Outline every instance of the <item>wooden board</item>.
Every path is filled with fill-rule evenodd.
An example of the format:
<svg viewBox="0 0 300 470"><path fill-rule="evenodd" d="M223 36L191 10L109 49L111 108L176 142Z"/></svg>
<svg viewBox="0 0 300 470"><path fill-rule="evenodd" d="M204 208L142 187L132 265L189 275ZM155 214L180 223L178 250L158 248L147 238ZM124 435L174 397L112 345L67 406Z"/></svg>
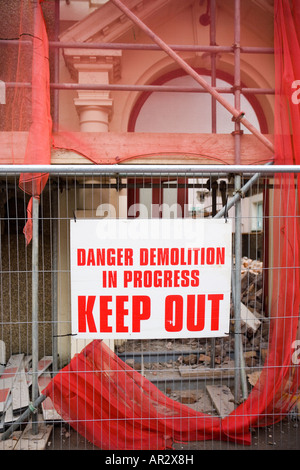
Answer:
<svg viewBox="0 0 300 470"><path fill-rule="evenodd" d="M22 431L14 431L9 438L3 441L0 440L0 451L3 450L14 450L22 433Z"/></svg>
<svg viewBox="0 0 300 470"><path fill-rule="evenodd" d="M241 308L240 312L241 316L241 324L246 327L247 331L249 330L252 334L256 332L259 327L260 327L261 323L259 319L242 303L241 304Z"/></svg>
<svg viewBox="0 0 300 470"><path fill-rule="evenodd" d="M38 426L38 433L33 435L32 430L32 422L29 422L26 427L13 450L45 450L48 441L53 428L53 426L44 423L43 419L41 415L37 417L39 421Z"/></svg>
<svg viewBox="0 0 300 470"><path fill-rule="evenodd" d="M3 373L0 378L0 413L4 412L13 386L18 374L22 364L24 356L23 354L19 354L11 356L5 368Z"/></svg>
<svg viewBox="0 0 300 470"><path fill-rule="evenodd" d="M213 403L213 404L221 418L227 417L230 413L234 411L234 398L228 386L222 385L207 385L206 388L209 395Z"/></svg>
<svg viewBox="0 0 300 470"><path fill-rule="evenodd" d="M5 342L1 340L0 341L0 378L3 373L5 368L6 360L6 349Z"/></svg>
<svg viewBox="0 0 300 470"><path fill-rule="evenodd" d="M17 410L21 411L28 407L30 402L29 393L26 376L24 365L22 364L20 368L11 390L12 398L12 404L13 412L17 411Z"/></svg>
<svg viewBox="0 0 300 470"><path fill-rule="evenodd" d="M42 407L43 417L45 421L45 422L50 421L61 421L62 419L60 415L57 412L50 397L47 397L42 403ZM38 379L39 392L41 393L47 386L50 382L51 378L50 374L42 374Z"/></svg>
<svg viewBox="0 0 300 470"><path fill-rule="evenodd" d="M193 368L188 366L179 366L179 372L181 377L190 378L225 378L234 377L234 367L218 368L200 367L202 366Z"/></svg>
<svg viewBox="0 0 300 470"><path fill-rule="evenodd" d="M38 377L44 373L51 365L53 361L53 360L52 356L44 356L43 358L39 360L38 365ZM27 381L29 387L32 383L32 369L29 369L27 372Z"/></svg>

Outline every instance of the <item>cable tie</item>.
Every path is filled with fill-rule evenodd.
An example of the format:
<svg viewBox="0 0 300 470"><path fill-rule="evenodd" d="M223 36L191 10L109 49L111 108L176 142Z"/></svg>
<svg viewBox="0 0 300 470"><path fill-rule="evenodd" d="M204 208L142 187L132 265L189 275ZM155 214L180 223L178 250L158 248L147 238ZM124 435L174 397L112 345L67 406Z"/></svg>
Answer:
<svg viewBox="0 0 300 470"><path fill-rule="evenodd" d="M34 406L32 402L29 403L29 408L32 413L36 414L37 412L37 408L35 407Z"/></svg>

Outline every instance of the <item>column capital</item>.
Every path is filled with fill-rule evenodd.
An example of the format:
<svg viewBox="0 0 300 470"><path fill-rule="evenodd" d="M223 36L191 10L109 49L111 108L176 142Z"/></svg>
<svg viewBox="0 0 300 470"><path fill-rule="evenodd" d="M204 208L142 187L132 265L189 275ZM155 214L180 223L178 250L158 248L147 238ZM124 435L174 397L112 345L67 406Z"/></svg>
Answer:
<svg viewBox="0 0 300 470"><path fill-rule="evenodd" d="M121 75L121 51L116 50L80 49L64 49L64 56L72 77L80 84L102 84L104 85L112 83L119 79ZM79 116L81 130L87 132L108 132L108 124L112 114L113 106L113 101L108 90L78 90L77 97L73 100Z"/></svg>
<svg viewBox="0 0 300 470"><path fill-rule="evenodd" d="M109 83L113 83L120 79L121 75L121 64L122 50L85 49L81 49L65 49L63 51L65 62L70 72L72 79L80 81L79 73L84 71L94 73L98 71L107 71L109 80Z"/></svg>

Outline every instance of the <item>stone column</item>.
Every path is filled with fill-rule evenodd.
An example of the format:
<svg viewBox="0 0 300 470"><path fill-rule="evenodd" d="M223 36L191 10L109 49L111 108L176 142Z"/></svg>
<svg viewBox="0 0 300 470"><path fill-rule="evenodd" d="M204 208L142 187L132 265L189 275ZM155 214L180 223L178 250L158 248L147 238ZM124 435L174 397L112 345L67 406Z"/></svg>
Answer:
<svg viewBox="0 0 300 470"><path fill-rule="evenodd" d="M121 51L113 51L68 49L70 50L64 50L65 59L73 78L77 80L79 84L85 84L90 85L101 84L106 85L112 83L120 77L120 69ZM113 111L113 101L109 90L104 90L82 89L77 91L77 96L74 100L74 104L78 113L80 125L80 131L90 133L109 132L109 124ZM112 210L105 216L112 217L116 217L116 212L112 204L117 205L116 196L116 191L112 189L101 189L101 182L103 182L103 178L95 178L91 179L84 179L85 184L100 185L97 189L89 188L82 188L78 190L77 199L76 217L92 217L101 216L101 205L107 209L111 206ZM71 338L71 356L77 353L90 341L86 340L76 340ZM114 348L114 340L107 340L106 342L113 351Z"/></svg>
<svg viewBox="0 0 300 470"><path fill-rule="evenodd" d="M121 51L117 50L85 49L64 49L64 57L71 75L79 84L94 85L105 85L112 84L120 78L121 62ZM113 101L109 90L100 90L84 89L77 92L77 96L74 101L79 116L80 124L80 130L83 132L109 132L109 121L112 115L113 107Z"/></svg>
<svg viewBox="0 0 300 470"><path fill-rule="evenodd" d="M112 114L113 106L113 102L108 91L96 90L78 90L78 96L74 101L79 117L80 123L80 130L83 132L108 132L109 128L109 121ZM109 84L109 77L112 66L111 64L76 64L75 67L78 71L78 82L86 84Z"/></svg>

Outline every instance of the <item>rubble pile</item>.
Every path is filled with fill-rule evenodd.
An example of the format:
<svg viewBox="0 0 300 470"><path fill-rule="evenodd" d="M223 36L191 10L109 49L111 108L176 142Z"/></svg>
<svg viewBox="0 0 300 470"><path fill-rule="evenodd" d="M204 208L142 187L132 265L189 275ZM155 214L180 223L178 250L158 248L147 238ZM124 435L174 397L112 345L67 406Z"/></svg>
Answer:
<svg viewBox="0 0 300 470"><path fill-rule="evenodd" d="M137 352L146 351L172 351L173 355L168 359L155 358L151 361L138 362L132 358L125 360L129 365L138 370L150 370L154 376L162 370L178 370L184 366L194 368L211 366L213 357L214 367L234 367L234 332L235 326L233 302L231 308L231 316L229 336L225 338L205 339L189 339L128 341L117 349L119 354L132 350ZM241 337L246 367L254 367L262 365L265 359L269 330L269 320L264 311L263 262L244 257L242 261L241 276Z"/></svg>

